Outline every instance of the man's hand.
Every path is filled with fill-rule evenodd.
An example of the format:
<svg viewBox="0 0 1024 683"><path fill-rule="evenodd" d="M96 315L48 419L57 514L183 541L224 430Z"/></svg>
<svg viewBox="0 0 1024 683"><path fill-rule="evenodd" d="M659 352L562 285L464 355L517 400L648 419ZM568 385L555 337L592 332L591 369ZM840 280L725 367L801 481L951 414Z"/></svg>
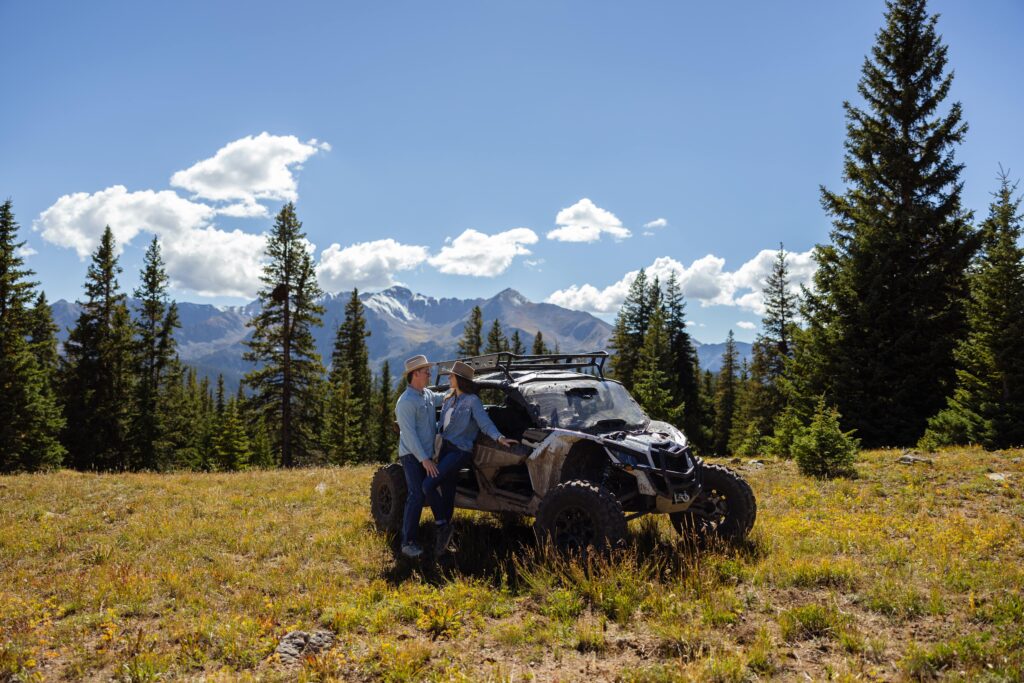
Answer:
<svg viewBox="0 0 1024 683"><path fill-rule="evenodd" d="M498 443L506 447L510 447L519 443L517 441L506 437L502 437L498 439Z"/></svg>
<svg viewBox="0 0 1024 683"><path fill-rule="evenodd" d="M421 462L427 473L430 477L435 477L439 475L439 471L437 466L432 459L427 459Z"/></svg>

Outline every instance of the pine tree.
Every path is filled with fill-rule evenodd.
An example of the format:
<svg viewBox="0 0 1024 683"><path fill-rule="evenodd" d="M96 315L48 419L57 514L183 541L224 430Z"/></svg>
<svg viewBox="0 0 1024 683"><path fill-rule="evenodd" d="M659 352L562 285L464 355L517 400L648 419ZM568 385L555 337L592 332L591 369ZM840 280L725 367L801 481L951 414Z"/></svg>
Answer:
<svg viewBox="0 0 1024 683"><path fill-rule="evenodd" d="M635 373L634 395L647 414L652 419L678 424L682 418L682 405L674 403L668 371L672 360L669 350L670 336L666 326L665 311L659 306L654 309L650 318L644 343L641 349Z"/></svg>
<svg viewBox="0 0 1024 683"><path fill-rule="evenodd" d="M543 338L542 332L538 330L533 342L531 352L532 355L547 355L551 353L550 349L546 345Z"/></svg>
<svg viewBox="0 0 1024 683"><path fill-rule="evenodd" d="M716 382L714 435L713 448L714 452L719 455L724 455L728 452L737 398L737 369L738 353L736 349L732 330L730 330L727 338L725 350L723 354L723 363Z"/></svg>
<svg viewBox="0 0 1024 683"><path fill-rule="evenodd" d="M330 441L327 445L334 462L355 462L368 459L371 455L373 430L371 426L373 385L366 339L369 335L366 326L364 308L358 296L358 290L354 290L345 309L345 319L338 329L333 352L331 370L329 378L327 430Z"/></svg>
<svg viewBox="0 0 1024 683"><path fill-rule="evenodd" d="M482 333L483 319L482 312L479 306L474 306L464 329L464 333L462 338L459 342L458 350L460 357L471 357L481 355L482 341Z"/></svg>
<svg viewBox="0 0 1024 683"><path fill-rule="evenodd" d="M396 397L393 388L389 362L385 360L383 364L380 379L380 388L378 393L376 417L377 421L377 428L376 443L378 460L382 462L390 462L397 454L397 438L393 428L395 419L394 414Z"/></svg>
<svg viewBox="0 0 1024 683"><path fill-rule="evenodd" d="M157 469L163 466L156 458L157 450L154 445L161 440L160 427L160 405L171 381L179 381L179 377L169 377L170 370L179 371L175 364L177 357L174 330L180 326L177 306L167 295L168 277L165 270L158 240L154 237L145 254L140 286L133 293L140 305L133 325L135 337L136 375L134 414L131 429L133 469Z"/></svg>
<svg viewBox="0 0 1024 683"><path fill-rule="evenodd" d="M311 328L322 324L323 308L315 302L323 294L317 284L312 259L293 204L289 202L280 211L267 241L266 253L269 259L261 278L266 287L258 293L263 309L249 324L254 328L252 340L246 342L249 349L242 357L247 361L265 363L262 367L247 374L244 381L253 389L252 404L274 433L274 450L279 453L281 466L292 467L298 456L307 456L315 447L313 436L298 417L309 400L311 387L324 374L320 358L316 351Z"/></svg>
<svg viewBox="0 0 1024 683"><path fill-rule="evenodd" d="M214 439L213 454L213 459L220 471L234 471L243 469L248 465L251 454L248 437L242 420L239 414L237 403L233 400L226 403L221 410Z"/></svg>
<svg viewBox="0 0 1024 683"><path fill-rule="evenodd" d="M73 466L79 469L124 470L131 465L130 427L134 372L133 333L124 293L120 292L117 277L121 270L116 258L113 234L107 226L87 272L85 287L86 301L81 303L81 313L65 344L65 359L61 375L67 423L63 438Z"/></svg>
<svg viewBox="0 0 1024 683"><path fill-rule="evenodd" d="M59 365L58 343L57 338L58 326L53 322L52 311L44 292L40 291L30 312L29 329L29 341L40 368L47 377L52 389L56 390L57 373Z"/></svg>
<svg viewBox="0 0 1024 683"><path fill-rule="evenodd" d="M498 318L493 321L488 333L486 346L484 350L484 354L489 354L503 352L509 350L509 343Z"/></svg>
<svg viewBox="0 0 1024 683"><path fill-rule="evenodd" d="M611 369L613 376L617 379L628 389L632 389L634 381L634 374L639 361L640 350L644 341L651 312L650 302L651 298L651 291L645 271L641 269L633 281L617 315L610 343L615 352L611 359Z"/></svg>
<svg viewBox="0 0 1024 683"><path fill-rule="evenodd" d="M824 393L828 402L837 404L848 426L854 427L868 446L912 444L921 436L927 419L941 408L954 380L953 348L966 331L963 303L967 293L965 271L978 242L960 202L962 164L955 161L955 147L963 140L967 127L958 101L939 112L952 84L953 72L946 73L947 50L936 31L937 16L928 16L925 0L888 0L884 23L870 57L865 60L858 89L867 104L862 108L846 102L847 134L844 173L847 189L842 195L822 188L822 205L834 219L830 244L816 246L814 257L818 264L814 289L806 294L803 313L810 330L807 372L814 394Z"/></svg>
<svg viewBox="0 0 1024 683"><path fill-rule="evenodd" d="M668 353L669 361L668 372L673 403L684 407L682 427L688 438L699 447L707 446L700 439L703 408L701 404L699 386L699 367L696 349L688 332L685 316L685 303L676 274L672 272L667 280L664 298L665 322L669 337L668 344Z"/></svg>
<svg viewBox="0 0 1024 683"><path fill-rule="evenodd" d="M65 452L57 437L64 423L53 392L52 372L45 357L47 347L53 338L51 319L48 327L41 325L40 316L44 313L49 320L49 309L42 294L37 300L37 311L30 308L35 284L29 280L33 272L23 267L23 259L17 252L25 243L16 241L18 226L14 218L12 201L8 199L0 207L0 397L0 472L42 470L60 466Z"/></svg>
<svg viewBox="0 0 1024 683"><path fill-rule="evenodd" d="M971 297L967 309L970 333L958 346L956 356L958 365L956 389L943 410L930 420L922 445L931 447L939 445L977 443L991 449L1024 445L1024 251L1019 244L1022 232L1021 197L1013 197L1016 189L1005 172L1000 172L1000 189L995 194L987 218L982 225L983 250L970 276Z"/></svg>
<svg viewBox="0 0 1024 683"><path fill-rule="evenodd" d="M516 355L523 355L525 352L525 346L523 342L518 329L514 330L510 341L509 348L510 352Z"/></svg>

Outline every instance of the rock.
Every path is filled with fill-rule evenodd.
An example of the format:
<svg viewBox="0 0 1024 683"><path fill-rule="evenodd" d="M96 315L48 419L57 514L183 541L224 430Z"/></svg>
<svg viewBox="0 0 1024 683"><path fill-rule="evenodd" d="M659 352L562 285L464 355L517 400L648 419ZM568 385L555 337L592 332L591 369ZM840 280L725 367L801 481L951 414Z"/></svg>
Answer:
<svg viewBox="0 0 1024 683"><path fill-rule="evenodd" d="M764 465L764 461L759 459L753 459L749 461L749 464L753 465L762 466Z"/></svg>
<svg viewBox="0 0 1024 683"><path fill-rule="evenodd" d="M331 631L319 630L311 633L303 631L292 631L285 635L279 643L275 652L281 665L287 667L299 665L307 655L316 654L331 647L334 641L334 635Z"/></svg>
<svg viewBox="0 0 1024 683"><path fill-rule="evenodd" d="M929 465L933 463L932 459L920 456L917 450L905 449L896 462L900 464L913 465L917 463L928 464Z"/></svg>
<svg viewBox="0 0 1024 683"><path fill-rule="evenodd" d="M997 482L1006 481L1009 475L1002 473L993 472L986 474L986 477L991 480Z"/></svg>

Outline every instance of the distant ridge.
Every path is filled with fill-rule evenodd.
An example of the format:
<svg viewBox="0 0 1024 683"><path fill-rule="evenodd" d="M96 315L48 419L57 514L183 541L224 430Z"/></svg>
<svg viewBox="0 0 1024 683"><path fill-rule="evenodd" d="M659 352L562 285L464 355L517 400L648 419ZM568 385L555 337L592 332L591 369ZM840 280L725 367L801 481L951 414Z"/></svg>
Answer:
<svg viewBox="0 0 1024 683"><path fill-rule="evenodd" d="M459 339L472 308L481 306L486 328L495 318L499 318L508 337L517 329L526 348L530 349L538 330L542 332L547 345L553 347L556 342L562 352L607 349L613 326L589 313L567 309L553 304L532 302L514 289L506 289L490 298L461 299L429 297L397 285L382 291L361 293L370 336L367 340L372 369L377 373L385 360L390 360L393 376L398 376L402 362L411 355L422 353L433 359L456 358ZM259 311L259 301L241 306L219 307L208 304L178 302L182 326L177 335L182 360L213 380L222 372L228 387L234 390L242 376L254 366L242 360L243 342L252 332L245 324ZM323 326L314 330L315 345L325 364L329 363L337 326L343 321L345 304L351 296L351 291L324 295L321 302L324 307ZM62 343L78 317L80 306L60 299L53 304L54 319L59 328L58 337ZM718 371L724 344L697 344L701 367ZM750 344L736 342L741 358L749 357Z"/></svg>

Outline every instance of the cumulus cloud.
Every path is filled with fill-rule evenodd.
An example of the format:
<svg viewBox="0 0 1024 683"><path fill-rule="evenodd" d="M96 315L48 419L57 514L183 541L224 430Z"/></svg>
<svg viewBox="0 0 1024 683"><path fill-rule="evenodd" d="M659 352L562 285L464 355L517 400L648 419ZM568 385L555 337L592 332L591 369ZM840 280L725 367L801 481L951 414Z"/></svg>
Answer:
<svg viewBox="0 0 1024 683"><path fill-rule="evenodd" d="M385 288L395 284L394 276L396 272L414 269L429 258L428 247L402 244L390 238L376 241L357 243L344 248L335 242L321 253L318 269L318 279L323 289L333 292L344 291L354 287L367 288Z"/></svg>
<svg viewBox="0 0 1024 683"><path fill-rule="evenodd" d="M736 306L763 316L764 310L762 290L777 252L770 250L763 250L732 273L725 269L725 259L710 254L695 260L689 266L669 257L659 257L645 271L649 278L658 277L663 284L674 272L685 299L698 301L702 307L715 305ZM552 293L546 301L568 308L606 314L617 311L639 271L631 271L618 281L601 289L590 284L574 285ZM816 266L811 258L811 251L800 253L787 253L791 289L798 292L800 284L808 284Z"/></svg>
<svg viewBox="0 0 1024 683"><path fill-rule="evenodd" d="M209 224L214 215L214 208L184 199L172 191L156 191L148 190L129 192L124 185L116 185L94 193L76 193L62 196L35 220L33 226L50 243L75 250L79 257L84 259L97 248L105 226L109 225L115 238L118 252L141 231L149 231L171 240L175 237Z"/></svg>
<svg viewBox="0 0 1024 683"><path fill-rule="evenodd" d="M757 327L756 323L748 321L739 321L735 324L740 328L746 330L755 330Z"/></svg>
<svg viewBox="0 0 1024 683"><path fill-rule="evenodd" d="M538 240L537 233L527 228L516 228L491 235L469 228L441 249L439 253L429 259L429 263L438 269L441 273L482 277L492 277L504 273L510 266L516 256L532 254L524 245L535 244Z"/></svg>
<svg viewBox="0 0 1024 683"><path fill-rule="evenodd" d="M295 136L277 136L264 132L256 136L247 136L229 143L216 152L213 157L199 161L187 169L174 173L170 181L171 186L181 188L192 193L194 198L226 201L241 200L244 206L252 207L259 199L289 201L297 200L297 183L293 171L301 168L301 164L319 151L330 151L330 145L313 139L303 143Z"/></svg>
<svg viewBox="0 0 1024 683"><path fill-rule="evenodd" d="M656 219L644 224L643 227L647 229L658 229L662 228L667 227L668 221L664 218L658 218Z"/></svg>
<svg viewBox="0 0 1024 683"><path fill-rule="evenodd" d="M559 227L547 233L548 239L566 242L593 242L599 240L604 232L618 239L630 238L631 233L613 213L597 206L588 198L583 198L573 205L558 212L555 221Z"/></svg>
<svg viewBox="0 0 1024 683"><path fill-rule="evenodd" d="M35 255L39 252L27 244L15 250L15 256L22 258L27 258Z"/></svg>
<svg viewBox="0 0 1024 683"><path fill-rule="evenodd" d="M172 285L178 288L191 290L202 296L228 296L252 298L259 291L267 237L236 230L228 232L214 227L204 227L170 239L161 239L163 254Z"/></svg>

